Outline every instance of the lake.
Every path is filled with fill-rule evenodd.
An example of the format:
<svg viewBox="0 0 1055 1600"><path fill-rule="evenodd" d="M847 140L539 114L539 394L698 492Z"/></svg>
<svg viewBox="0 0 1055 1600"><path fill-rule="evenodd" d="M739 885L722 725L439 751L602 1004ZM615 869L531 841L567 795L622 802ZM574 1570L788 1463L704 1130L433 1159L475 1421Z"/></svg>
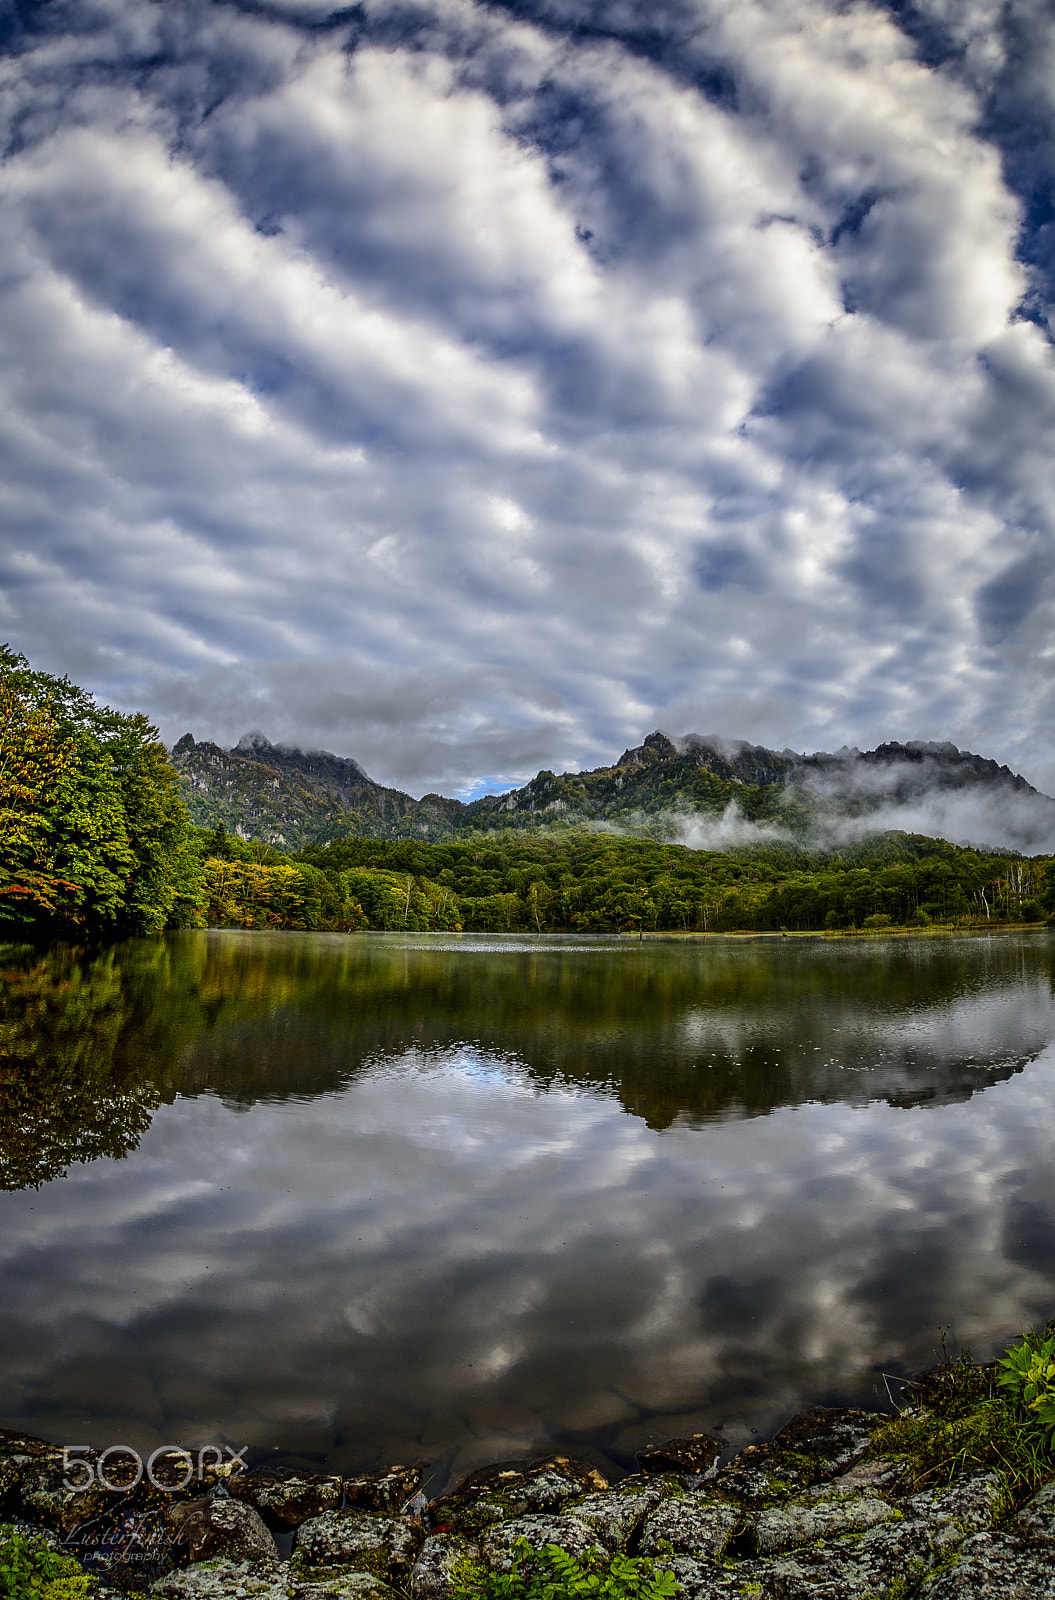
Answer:
<svg viewBox="0 0 1055 1600"><path fill-rule="evenodd" d="M4 953L0 996L0 1423L66 1442L251 1446L251 1458L286 1454L347 1471L408 1459L434 1462L430 1494L467 1468L530 1451L560 1448L627 1470L644 1442L721 1425L730 1445L743 1443L809 1403L886 1403L886 1383L934 1361L941 1336L986 1358L1021 1328L1055 1314L1055 1070L1054 937L1044 931L983 937L646 941L613 938L197 932L123 945L97 955Z"/></svg>

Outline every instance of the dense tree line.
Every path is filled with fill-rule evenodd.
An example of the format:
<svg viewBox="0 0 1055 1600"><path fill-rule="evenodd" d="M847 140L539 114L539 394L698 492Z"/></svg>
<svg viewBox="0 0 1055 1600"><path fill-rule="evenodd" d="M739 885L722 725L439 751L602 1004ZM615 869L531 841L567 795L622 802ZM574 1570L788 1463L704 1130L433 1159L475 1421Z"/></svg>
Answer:
<svg viewBox="0 0 1055 1600"><path fill-rule="evenodd" d="M349 929L505 931L831 931L1040 921L1055 909L1050 862L957 848L942 841L895 833L819 856L781 845L736 853L697 851L648 839L578 829L524 835L486 834L441 844L361 838L312 847L295 858L217 833L201 836L210 886L210 921L243 925Z"/></svg>

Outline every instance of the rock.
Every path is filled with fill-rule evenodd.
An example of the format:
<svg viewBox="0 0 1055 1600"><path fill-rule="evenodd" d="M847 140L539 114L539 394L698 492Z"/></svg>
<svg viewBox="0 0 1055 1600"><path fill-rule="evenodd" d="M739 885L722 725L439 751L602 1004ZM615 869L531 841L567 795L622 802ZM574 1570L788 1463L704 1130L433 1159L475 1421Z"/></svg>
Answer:
<svg viewBox="0 0 1055 1600"><path fill-rule="evenodd" d="M224 1497L197 1500L176 1505L170 1511L170 1521L174 1526L176 1539L187 1551L192 1562L199 1563L216 1557L233 1562L272 1562L280 1558L275 1542L257 1511L252 1506Z"/></svg>
<svg viewBox="0 0 1055 1600"><path fill-rule="evenodd" d="M642 1449L636 1455L642 1473L649 1474L673 1473L678 1475L703 1476L718 1458L722 1448L719 1441L703 1432Z"/></svg>
<svg viewBox="0 0 1055 1600"><path fill-rule="evenodd" d="M288 1600L290 1586L288 1569L283 1563L257 1564L218 1559L196 1564L165 1575L151 1586L150 1593L168 1600Z"/></svg>
<svg viewBox="0 0 1055 1600"><path fill-rule="evenodd" d="M474 1472L454 1492L431 1503L429 1510L434 1530L455 1531L473 1537L498 1520L549 1511L559 1512L571 1500L589 1492L603 1492L609 1488L607 1479L598 1471L563 1456L532 1463L506 1463Z"/></svg>
<svg viewBox="0 0 1055 1600"><path fill-rule="evenodd" d="M709 1480L708 1489L724 1498L734 1499L747 1506L762 1505L803 1492L813 1478L804 1476L770 1445L746 1447L736 1458Z"/></svg>
<svg viewBox="0 0 1055 1600"><path fill-rule="evenodd" d="M810 1489L809 1494L813 1497L833 1498L868 1492L897 1496L902 1492L909 1480L909 1471L903 1464L878 1458L871 1460L863 1460L843 1473Z"/></svg>
<svg viewBox="0 0 1055 1600"><path fill-rule="evenodd" d="M765 1600L857 1600L901 1600L916 1593L931 1564L932 1554L926 1531L921 1524L896 1522L875 1528L858 1539L844 1539L818 1546L802 1547L769 1562L757 1564L757 1578Z"/></svg>
<svg viewBox="0 0 1055 1600"><path fill-rule="evenodd" d="M734 1570L727 1569L715 1562L682 1555L677 1555L657 1562L658 1568L672 1571L682 1589L677 1600L742 1600L761 1600L761 1584L759 1572L753 1564L746 1563Z"/></svg>
<svg viewBox="0 0 1055 1600"><path fill-rule="evenodd" d="M415 1494L423 1478L424 1467L394 1465L382 1473L360 1475L344 1479L345 1500L348 1506L387 1515L401 1514Z"/></svg>
<svg viewBox="0 0 1055 1600"><path fill-rule="evenodd" d="M303 1523L297 1532L293 1558L294 1571L301 1581L308 1581L311 1568L333 1569L342 1567L370 1572L378 1579L399 1584L407 1582L425 1536L421 1529L409 1519L377 1516L354 1508L324 1513Z"/></svg>
<svg viewBox="0 0 1055 1600"><path fill-rule="evenodd" d="M929 1527L932 1545L939 1557L958 1548L969 1534L989 1529L1002 1498L1001 1484L997 1474L983 1474L960 1480L949 1487L935 1492L914 1495L905 1504L906 1515L921 1521Z"/></svg>
<svg viewBox="0 0 1055 1600"><path fill-rule="evenodd" d="M734 1533L744 1520L738 1506L698 1491L691 1491L682 1497L664 1500L646 1522L640 1543L641 1555L661 1556L668 1545L674 1553L716 1559L722 1556Z"/></svg>
<svg viewBox="0 0 1055 1600"><path fill-rule="evenodd" d="M291 1593L291 1600L399 1600L398 1592L367 1572L342 1570L325 1577L302 1581L294 1581Z"/></svg>
<svg viewBox="0 0 1055 1600"><path fill-rule="evenodd" d="M521 1537L536 1551L548 1544L554 1544L571 1555L581 1557L588 1550L597 1546L597 1541L592 1531L574 1517L566 1515L535 1514L511 1519L490 1529L482 1542L482 1559L492 1570L507 1572L514 1569L513 1548Z"/></svg>
<svg viewBox="0 0 1055 1600"><path fill-rule="evenodd" d="M1017 1518L1018 1529L1025 1538L1036 1541L1043 1541L1055 1543L1055 1482L1043 1487L1020 1511Z"/></svg>
<svg viewBox="0 0 1055 1600"><path fill-rule="evenodd" d="M885 1522L900 1519L901 1513L878 1496L861 1495L854 1497L809 1503L793 1502L778 1508L769 1508L759 1513L755 1526L755 1538L759 1555L769 1555L821 1540L828 1540L848 1534L860 1534Z"/></svg>
<svg viewBox="0 0 1055 1600"><path fill-rule="evenodd" d="M610 1551L622 1548L650 1512L671 1494L674 1480L658 1478L640 1488L636 1486L627 1491L622 1483L612 1490L587 1496L569 1503L565 1510L593 1532L598 1543Z"/></svg>
<svg viewBox="0 0 1055 1600"><path fill-rule="evenodd" d="M275 1472L263 1469L247 1474L240 1474L229 1479L228 1488L231 1498L252 1506L267 1519L285 1528L296 1527L310 1518L341 1507L344 1481L337 1475L302 1474L294 1472Z"/></svg>
<svg viewBox="0 0 1055 1600"><path fill-rule="evenodd" d="M61 1448L38 1438L17 1431L0 1429L0 1509L15 1503L17 1490L27 1478L39 1472L44 1462L50 1460L61 1463L62 1457Z"/></svg>
<svg viewBox="0 0 1055 1600"><path fill-rule="evenodd" d="M996 1533L973 1534L963 1545L957 1563L926 1582L919 1591L921 1600L1055 1600L1055 1566L1045 1545L1027 1543L1015 1537Z"/></svg>
<svg viewBox="0 0 1055 1600"><path fill-rule="evenodd" d="M813 1481L833 1477L847 1470L868 1452L872 1431L889 1418L883 1414L848 1408L815 1408L797 1415L775 1436L774 1447L777 1453L796 1456L795 1466Z"/></svg>
<svg viewBox="0 0 1055 1600"><path fill-rule="evenodd" d="M411 1575L411 1591L413 1600L448 1600L455 1586L453 1574L459 1566L482 1569L481 1553L478 1545L456 1535L442 1534L427 1538L418 1555Z"/></svg>
<svg viewBox="0 0 1055 1600"><path fill-rule="evenodd" d="M81 1523L108 1514L119 1499L123 1501L128 1497L124 1489L111 1490L97 1485L94 1476L99 1460L99 1452L86 1451L65 1467L61 1454L36 1457L16 1490L16 1498L28 1520L49 1527L62 1534L68 1534ZM104 1469L116 1485L121 1481L120 1468L132 1466L130 1457L120 1457L104 1464ZM86 1487L67 1488L66 1483L79 1484L83 1476ZM90 1479L85 1469L90 1469Z"/></svg>

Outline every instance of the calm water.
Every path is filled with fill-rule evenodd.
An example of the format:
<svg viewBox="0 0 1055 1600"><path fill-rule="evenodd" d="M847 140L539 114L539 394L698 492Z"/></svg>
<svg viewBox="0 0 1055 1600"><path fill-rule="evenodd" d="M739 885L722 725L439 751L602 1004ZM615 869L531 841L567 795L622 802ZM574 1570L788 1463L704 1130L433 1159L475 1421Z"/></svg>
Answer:
<svg viewBox="0 0 1055 1600"><path fill-rule="evenodd" d="M864 941L653 942L211 932L127 945L94 960L6 958L0 1001L0 1422L71 1443L223 1442L299 1454L348 1469L401 1459L433 1459L436 1489L452 1471L555 1443L626 1467L644 1441L722 1423L732 1444L810 1402L874 1401L881 1373L908 1373L932 1361L941 1325L980 1356L1055 1309L1055 1065L1051 935Z"/></svg>

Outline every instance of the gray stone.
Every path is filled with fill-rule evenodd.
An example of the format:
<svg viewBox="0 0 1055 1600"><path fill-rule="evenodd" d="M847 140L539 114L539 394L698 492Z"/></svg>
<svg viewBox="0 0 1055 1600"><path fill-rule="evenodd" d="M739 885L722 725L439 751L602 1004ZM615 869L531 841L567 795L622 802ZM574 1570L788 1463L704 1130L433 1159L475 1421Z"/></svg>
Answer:
<svg viewBox="0 0 1055 1600"><path fill-rule="evenodd" d="M1017 1518L1018 1527L1024 1537L1029 1539L1055 1543L1055 1482L1043 1487L1020 1511Z"/></svg>
<svg viewBox="0 0 1055 1600"><path fill-rule="evenodd" d="M658 1479L648 1486L624 1492L622 1484L613 1490L587 1496L569 1503L566 1511L593 1532L599 1544L610 1550L622 1548L648 1514L669 1496L669 1479Z"/></svg>
<svg viewBox="0 0 1055 1600"><path fill-rule="evenodd" d="M290 1589L288 1568L283 1564L255 1564L218 1559L196 1564L164 1576L151 1585L150 1593L168 1600L288 1600Z"/></svg>
<svg viewBox="0 0 1055 1600"><path fill-rule="evenodd" d="M905 1504L906 1515L925 1523L928 1527L932 1545L939 1558L958 1548L969 1534L989 1529L1002 1496L1000 1478L995 1474L983 1474L961 1479L946 1489L914 1495Z"/></svg>
<svg viewBox="0 0 1055 1600"><path fill-rule="evenodd" d="M853 1497L807 1503L798 1502L764 1510L757 1517L755 1533L759 1554L767 1555L848 1534L858 1534L900 1517L900 1513L887 1502L874 1495L860 1495Z"/></svg>
<svg viewBox="0 0 1055 1600"><path fill-rule="evenodd" d="M327 1512L302 1524L297 1532L293 1558L294 1571L306 1580L310 1568L347 1568L372 1572L377 1578L399 1584L408 1582L415 1559L425 1537L421 1528L408 1519L378 1516L352 1509Z"/></svg>
<svg viewBox="0 0 1055 1600"><path fill-rule="evenodd" d="M274 1562L279 1554L273 1538L256 1510L251 1506L224 1497L199 1500L173 1506L169 1519L175 1530L175 1540L186 1549L192 1562L199 1563L218 1556L233 1562Z"/></svg>
<svg viewBox="0 0 1055 1600"><path fill-rule="evenodd" d="M497 1525L488 1531L482 1543L482 1553L485 1563L495 1571L510 1571L514 1568L513 1549L517 1541L522 1538L536 1551L552 1543L572 1555L580 1558L588 1550L597 1546L598 1542L592 1530L571 1515L534 1514L512 1519Z"/></svg>
<svg viewBox="0 0 1055 1600"><path fill-rule="evenodd" d="M760 1574L754 1563L744 1563L732 1571L712 1561L681 1555L657 1561L657 1569L671 1570L682 1589L677 1600L742 1600L759 1600L761 1588Z"/></svg>
<svg viewBox="0 0 1055 1600"><path fill-rule="evenodd" d="M641 1539L641 1554L649 1556L663 1555L662 1546L670 1544L676 1554L721 1558L734 1532L743 1520L742 1512L736 1505L712 1497L700 1491L691 1491L683 1497L664 1500L647 1521Z"/></svg>
<svg viewBox="0 0 1055 1600"><path fill-rule="evenodd" d="M886 1496L899 1494L908 1482L908 1470L903 1464L878 1458L860 1461L846 1472L813 1487L808 1492L811 1497L829 1499L869 1492Z"/></svg>
<svg viewBox="0 0 1055 1600"><path fill-rule="evenodd" d="M927 1581L920 1590L921 1600L1055 1600L1055 1564L1048 1549L1004 1534L980 1533L972 1535L963 1545L956 1564Z"/></svg>
<svg viewBox="0 0 1055 1600"><path fill-rule="evenodd" d="M848 1408L815 1408L795 1416L776 1436L774 1446L777 1452L793 1451L803 1464L808 1464L813 1481L834 1476L845 1471L868 1452L873 1430L889 1418L883 1414Z"/></svg>
<svg viewBox="0 0 1055 1600"><path fill-rule="evenodd" d="M323 1576L299 1581L294 1578L290 1600L398 1600L398 1592L367 1572L343 1569Z"/></svg>
<svg viewBox="0 0 1055 1600"><path fill-rule="evenodd" d="M461 1563L481 1563L481 1553L478 1545L457 1535L441 1534L429 1537L420 1550L412 1572L411 1589L413 1600L448 1600L454 1587L452 1574Z"/></svg>
<svg viewBox="0 0 1055 1600"><path fill-rule="evenodd" d="M925 1527L917 1523L894 1523L876 1528L858 1539L845 1539L796 1549L768 1563L758 1563L756 1579L766 1600L891 1600L915 1593L931 1565L933 1557Z"/></svg>
<svg viewBox="0 0 1055 1600"><path fill-rule="evenodd" d="M739 1501L745 1505L764 1505L804 1491L813 1478L807 1478L768 1445L749 1446L713 1477L708 1484L708 1490Z"/></svg>

